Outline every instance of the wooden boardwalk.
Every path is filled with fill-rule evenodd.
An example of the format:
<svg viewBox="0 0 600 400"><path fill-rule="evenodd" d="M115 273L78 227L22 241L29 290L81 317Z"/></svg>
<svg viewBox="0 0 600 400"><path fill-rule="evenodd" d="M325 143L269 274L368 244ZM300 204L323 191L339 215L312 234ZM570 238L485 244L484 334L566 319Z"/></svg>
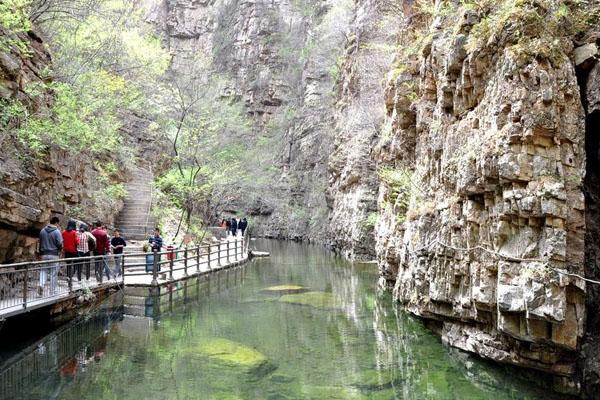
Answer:
<svg viewBox="0 0 600 400"><path fill-rule="evenodd" d="M99 280L94 273L94 263L98 262L102 270L105 264L114 272L117 268L114 256L103 256L75 259L78 264L84 266L83 281L79 282L73 267L67 264L69 260L64 260L0 265L0 310L0 321L34 310L89 298L91 293L95 294L128 286L137 286L148 287L159 286L232 267L248 260L249 237L225 238L212 244L157 253L157 262L151 261L155 254L139 253L123 254L121 268L124 272L122 276ZM40 294L37 290L43 273L50 275L52 269L56 270L56 278L53 286L51 277L46 281ZM91 262L90 278L85 280L85 262Z"/></svg>

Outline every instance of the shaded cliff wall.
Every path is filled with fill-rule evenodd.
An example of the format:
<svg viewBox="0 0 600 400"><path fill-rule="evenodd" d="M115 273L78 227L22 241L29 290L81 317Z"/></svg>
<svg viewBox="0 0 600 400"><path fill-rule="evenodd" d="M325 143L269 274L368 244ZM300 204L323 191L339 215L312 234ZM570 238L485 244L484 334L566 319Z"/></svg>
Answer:
<svg viewBox="0 0 600 400"><path fill-rule="evenodd" d="M393 287L395 297L413 313L431 320L446 343L497 361L538 369L554 374L561 389L578 391L573 381L578 353L586 330L586 282L572 274L584 276L586 222L583 178L586 173L586 114L581 101L574 60L575 36L566 38L570 22L553 14L562 6L557 2L497 3L506 12L496 31L481 28L498 16L486 10L437 1L429 14L405 1L406 18L401 29L398 55L390 73L385 99L387 115L386 126L374 153L381 177L379 200L380 215L376 226L377 250L383 284ZM533 26L518 21L537 15L549 29L558 24L551 40L539 38ZM511 30L522 28L523 36L514 35Z"/></svg>
<svg viewBox="0 0 600 400"><path fill-rule="evenodd" d="M600 45L600 31L586 38L588 43L576 49L574 58L577 68L578 78L581 89L581 97L586 113L586 134L585 138L586 148L586 174L584 182L584 188L586 205L585 270L585 276L600 282L600 141L600 53L598 49ZM586 335L582 348L580 372L586 395L590 398L594 398L600 389L600 285L594 284L588 284L586 297L587 319Z"/></svg>

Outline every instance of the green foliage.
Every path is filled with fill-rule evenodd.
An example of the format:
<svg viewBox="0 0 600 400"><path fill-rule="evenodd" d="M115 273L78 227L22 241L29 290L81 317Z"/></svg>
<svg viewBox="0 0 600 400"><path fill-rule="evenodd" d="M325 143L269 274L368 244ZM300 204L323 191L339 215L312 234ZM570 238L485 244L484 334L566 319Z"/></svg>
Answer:
<svg viewBox="0 0 600 400"><path fill-rule="evenodd" d="M77 87L68 83L58 82L48 84L47 89L53 91L55 100L50 115L45 113L33 114L22 121L22 127L18 131L18 136L24 144L32 150L35 154L39 155L50 146L56 147L73 153L88 152L93 155L100 154L118 153L121 146L121 142L119 129L121 124L115 113L120 109L126 106L128 98L123 78L104 71L99 71L93 74L84 74L80 78L82 84Z"/></svg>
<svg viewBox="0 0 600 400"><path fill-rule="evenodd" d="M407 208L409 204L411 189L411 178L412 174L408 169L403 169L381 168L378 172L380 179L389 189L389 193L388 197L391 204L396 204L402 207Z"/></svg>
<svg viewBox="0 0 600 400"><path fill-rule="evenodd" d="M582 0L565 1L553 0L509 0L498 2L487 0L478 2L468 1L463 1L463 8L476 10L481 16L480 22L473 27L470 33L466 48L470 51L502 41L510 46L511 51L526 59L541 58L556 61L562 57L563 49L563 39L571 40L572 36L576 36L597 25L600 20L598 6L594 7L590 1Z"/></svg>
<svg viewBox="0 0 600 400"><path fill-rule="evenodd" d="M338 56L335 63L330 67L329 71L332 81L336 82L339 78L340 74L343 69L343 66L345 61L345 57L343 56Z"/></svg>
<svg viewBox="0 0 600 400"><path fill-rule="evenodd" d="M374 227L378 220L379 216L378 212L370 212L365 222L366 226L370 228Z"/></svg>
<svg viewBox="0 0 600 400"><path fill-rule="evenodd" d="M29 0L3 0L0 4L0 27L4 33L0 35L0 51L8 51L11 49L17 49L23 55L28 55L28 43L18 38L18 35L26 32L31 29L31 24L28 17L28 13L31 1Z"/></svg>
<svg viewBox="0 0 600 400"><path fill-rule="evenodd" d="M9 130L19 124L23 116L27 115L28 111L26 107L20 102L16 100L12 100L0 99L0 131L4 131Z"/></svg>

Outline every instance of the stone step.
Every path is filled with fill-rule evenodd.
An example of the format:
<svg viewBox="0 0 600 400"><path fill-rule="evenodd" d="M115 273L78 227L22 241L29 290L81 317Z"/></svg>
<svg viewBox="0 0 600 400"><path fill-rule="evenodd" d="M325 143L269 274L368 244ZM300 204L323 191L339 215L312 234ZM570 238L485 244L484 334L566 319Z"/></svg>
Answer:
<svg viewBox="0 0 600 400"><path fill-rule="evenodd" d="M133 224L121 225L122 229L125 230L131 231L134 230L141 230L145 229L150 228L153 226L149 224L141 223L143 224Z"/></svg>
<svg viewBox="0 0 600 400"><path fill-rule="evenodd" d="M147 213L135 212L137 213L121 213L117 219L117 221L121 221L144 220L152 220L156 218L152 215Z"/></svg>
<svg viewBox="0 0 600 400"><path fill-rule="evenodd" d="M147 215L150 207L149 208L150 204L149 203L146 207L140 206L132 206L134 205L126 206L121 210L121 215L127 215L131 213L134 213Z"/></svg>
<svg viewBox="0 0 600 400"><path fill-rule="evenodd" d="M138 217L123 217L123 219L117 219L117 223L124 226L131 225L142 225L146 226L151 225L155 225L155 221L157 220L153 217L142 216Z"/></svg>
<svg viewBox="0 0 600 400"><path fill-rule="evenodd" d="M149 214L146 212L135 211L137 212L126 213L122 213L118 216L122 218L117 218L118 221L133 220L142 220L140 219L147 220L145 219L151 220L156 218L151 214Z"/></svg>
<svg viewBox="0 0 600 400"><path fill-rule="evenodd" d="M144 197L151 198L151 192L149 191L136 190L134 191L128 191L126 198L135 197Z"/></svg>
<svg viewBox="0 0 600 400"><path fill-rule="evenodd" d="M127 240L142 240L146 239L152 234L152 230L142 231L144 230L140 231L128 231L130 232L123 231L122 236Z"/></svg>
<svg viewBox="0 0 600 400"><path fill-rule="evenodd" d="M120 215L126 216L129 215L134 215L132 216L137 217L140 215L144 215L144 216L148 215L148 211L149 207L144 208L140 207L135 207L131 206L129 207L124 207Z"/></svg>

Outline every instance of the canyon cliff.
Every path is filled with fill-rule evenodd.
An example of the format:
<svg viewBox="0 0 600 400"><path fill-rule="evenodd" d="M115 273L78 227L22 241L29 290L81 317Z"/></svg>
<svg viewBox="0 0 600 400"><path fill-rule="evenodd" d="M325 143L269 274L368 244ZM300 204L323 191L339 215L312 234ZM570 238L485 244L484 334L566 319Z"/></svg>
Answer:
<svg viewBox="0 0 600 400"><path fill-rule="evenodd" d="M147 1L148 20L156 24L164 34L173 58L171 69L175 74L185 75L185 64L200 54L211 66L204 71L218 71L227 84L222 89L223 96L242 106L249 120L250 130L245 139L260 168L245 164L252 182L251 187L241 186L225 208L226 212L251 216L252 234L266 237L310 241L326 244L352 258L369 259L374 257L373 226L366 221L376 210L374 162L368 156L378 124L383 120L383 111L372 115L384 88L380 77L391 60L389 53L376 65L370 64L370 58L379 51L359 48L356 36L374 31L377 20L370 11L363 14L370 20L362 20L354 15L350 2L247 1L243 0L207 2L189 1ZM382 26L376 34L391 43L394 35L384 36ZM355 38L346 44L347 35ZM346 117L354 114L353 123Z"/></svg>
<svg viewBox="0 0 600 400"><path fill-rule="evenodd" d="M394 297L410 312L426 319L447 344L501 362L539 370L554 375L557 390L580 392L583 375L593 378L595 365L581 361L581 348L594 349L590 310L596 310L597 290L582 278L596 278L598 219L597 153L598 37L593 24L577 25L587 18L596 18L597 9L578 10L578 5L551 1L474 3L409 1L391 2L364 0L353 4L243 1L201 2L189 0L154 3L150 19L166 31L176 70L178 61L197 51L210 55L212 65L227 71L229 83L223 95L241 103L251 119L251 141L264 134L272 140L269 152L256 155L277 170L257 197L253 192L232 201L231 211L251 215L257 236L321 242L352 259L371 259L376 253L383 286L393 289ZM344 17L333 28L327 21L342 8ZM281 119L292 111L293 118ZM327 34L336 31L344 37Z"/></svg>
<svg viewBox="0 0 600 400"><path fill-rule="evenodd" d="M597 128L594 113L597 58L596 33L588 31L567 36L572 23L555 15L562 6L552 2L500 3L487 10L436 2L431 18L423 18L419 9L409 7L399 41L401 47L386 88L387 127L373 154L380 172L379 217L376 228L377 251L383 285L393 288L395 298L412 313L426 319L447 344L498 361L553 373L557 389L578 392L577 373L578 354L591 321L586 326L586 306L596 291L582 277L595 278L598 253L597 234ZM528 17L548 26L552 39L538 32ZM511 34L511 29L523 29L521 39ZM498 24L484 32L481 24Z"/></svg>
<svg viewBox="0 0 600 400"><path fill-rule="evenodd" d="M191 0L144 0L145 19L153 24L171 56L169 73L185 82L219 80L219 97L241 108L246 118L236 143L244 143L246 177L229 191L224 213L250 216L253 236L320 242L354 260L377 259L382 284L406 310L426 320L447 344L498 362L539 370L552 376L557 390L593 397L600 384L599 284L588 281L600 279L600 233L600 65L597 3L551 1L399 1ZM95 199L100 171L92 159L55 150L42 159L22 158L6 153L0 159L0 257L4 260L32 257L37 232L52 213L102 218L110 223L120 203L101 209ZM32 44L31 58L4 51L0 53L0 97L7 102L16 98L32 110L52 106L53 94L49 92L33 98L24 90L25 83L48 80L41 72L52 58L33 31L25 39ZM151 123L147 116L125 115L122 132L146 160L169 151L147 132ZM24 145L9 134L4 144L20 149ZM126 168L111 178L118 183L127 180ZM189 66L198 67L198 76L189 76Z"/></svg>

